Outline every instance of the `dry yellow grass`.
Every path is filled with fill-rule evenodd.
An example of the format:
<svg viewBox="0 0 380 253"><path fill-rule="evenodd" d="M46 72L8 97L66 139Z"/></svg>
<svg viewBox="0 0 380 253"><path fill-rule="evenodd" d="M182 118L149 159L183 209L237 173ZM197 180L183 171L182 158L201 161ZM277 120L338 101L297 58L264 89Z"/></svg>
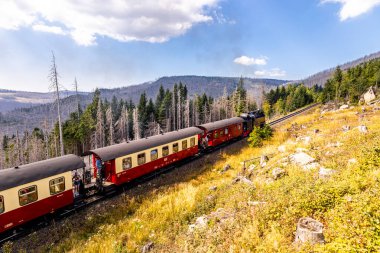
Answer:
<svg viewBox="0 0 380 253"><path fill-rule="evenodd" d="M293 252L297 250L307 252L352 252L356 251L369 252L380 251L380 217L378 200L380 193L380 137L380 112L368 108L365 114L357 114L361 108L321 114L318 109L313 113L301 116L277 127L273 139L265 142L263 148L249 148L246 144L236 153L227 152L209 155L202 170L196 171L177 183L163 186L156 190L136 198L126 195L120 197L118 204L107 212L87 218L84 228L77 228L59 243L43 249L52 252L140 252L142 247L148 242L154 242L152 252ZM307 215L323 222L326 244L317 246L305 245L300 247L293 244L295 228L298 219ZM303 148L323 166L337 171L330 179L318 179L318 170L306 171L282 160L295 152L297 148ZM271 154L267 165L263 168L257 167L251 178L253 185L231 182L241 171L243 161L263 154ZM197 217L214 212L220 208L230 215L228 219L210 218L207 227L189 233L189 225L195 222ZM282 167L288 174L277 180L271 180L271 170L276 167ZM368 134L361 134L355 127L365 123L369 130ZM295 141L298 136L311 136L310 142ZM232 168L224 173L219 172L227 162ZM345 132L340 128L344 125L350 125L352 130ZM250 201L267 202L263 204L249 205ZM278 152L279 145L285 146L286 152ZM348 163L351 158L357 159L358 163ZM91 224L99 218L102 222L95 222L101 226ZM329 144L339 142L338 147ZM217 190L211 190L210 186L216 186Z"/></svg>

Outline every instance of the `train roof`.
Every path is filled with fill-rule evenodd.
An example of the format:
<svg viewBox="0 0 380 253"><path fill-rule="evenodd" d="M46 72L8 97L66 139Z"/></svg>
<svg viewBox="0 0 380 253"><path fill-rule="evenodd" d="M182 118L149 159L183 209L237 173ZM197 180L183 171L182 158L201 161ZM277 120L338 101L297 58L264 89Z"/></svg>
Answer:
<svg viewBox="0 0 380 253"><path fill-rule="evenodd" d="M203 133L203 130L196 127L189 127L181 130L169 132L164 134L156 135L151 137L113 145L111 146L100 148L94 150L90 150L90 152L96 155L103 161L107 161L130 154L131 154L151 148L159 146L178 140L190 137L199 134Z"/></svg>
<svg viewBox="0 0 380 253"><path fill-rule="evenodd" d="M230 125L236 124L244 122L244 119L240 117L234 117L232 118L204 124L198 126L207 130L207 131L211 131L229 126Z"/></svg>
<svg viewBox="0 0 380 253"><path fill-rule="evenodd" d="M56 175L69 171L85 167L85 164L80 157L70 154L72 155L67 155L50 159L19 166L17 167L0 170L0 191L8 189L36 181Z"/></svg>

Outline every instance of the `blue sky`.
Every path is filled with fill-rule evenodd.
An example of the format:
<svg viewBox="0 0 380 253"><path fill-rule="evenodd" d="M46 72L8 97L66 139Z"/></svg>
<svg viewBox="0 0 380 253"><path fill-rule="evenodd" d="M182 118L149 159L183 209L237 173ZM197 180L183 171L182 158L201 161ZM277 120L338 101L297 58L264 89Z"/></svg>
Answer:
<svg viewBox="0 0 380 253"><path fill-rule="evenodd" d="M380 0L192 0L113 0L104 5L104 1L93 1L58 0L54 1L40 0L0 0L0 88L33 91L49 91L48 75L51 62L51 52L54 51L62 86L70 90L76 76L80 90L90 91L97 87L111 88L131 85L153 80L163 76L180 75L235 76L284 79L292 80L306 77L317 72L380 50Z"/></svg>

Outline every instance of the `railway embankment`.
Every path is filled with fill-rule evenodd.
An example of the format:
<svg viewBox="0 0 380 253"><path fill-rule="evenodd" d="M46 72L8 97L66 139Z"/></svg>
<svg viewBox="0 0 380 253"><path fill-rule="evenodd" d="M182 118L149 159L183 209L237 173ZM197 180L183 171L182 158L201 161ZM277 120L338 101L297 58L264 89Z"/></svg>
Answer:
<svg viewBox="0 0 380 253"><path fill-rule="evenodd" d="M51 227L41 230L8 246L18 250L32 251L71 252L293 252L297 250L301 252L380 252L380 140L380 111L377 105L362 107L345 107L339 110L324 110L320 108L306 115L302 115L275 126L274 136L260 148L249 148L245 139L129 190L123 194L86 209ZM243 161L247 161L244 170Z"/></svg>

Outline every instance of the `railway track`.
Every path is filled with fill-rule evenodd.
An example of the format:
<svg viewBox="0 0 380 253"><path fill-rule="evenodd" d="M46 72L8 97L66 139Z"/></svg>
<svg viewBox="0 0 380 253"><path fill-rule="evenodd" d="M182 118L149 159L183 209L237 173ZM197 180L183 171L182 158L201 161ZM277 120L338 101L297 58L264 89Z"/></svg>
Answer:
<svg viewBox="0 0 380 253"><path fill-rule="evenodd" d="M140 178L127 183L120 188L112 187L108 188L103 195L92 195L77 201L73 205L68 208L65 208L54 214L37 219L26 224L12 231L0 235L0 248L5 242L19 239L33 232L48 226L52 223L66 218L75 213L92 205L101 201L116 196L126 190L142 184L164 173L172 171L176 168L201 158L205 155L212 153L226 147L235 142L243 138L239 138L222 144L216 147L207 150L192 157L190 157L172 164L166 167L153 172ZM268 123L271 127L291 118L301 114L318 106L321 103L317 103L301 109L283 117L272 121Z"/></svg>
<svg viewBox="0 0 380 253"><path fill-rule="evenodd" d="M317 103L310 105L299 110L295 112L289 114L285 116L278 119L272 121L268 123L271 126L275 125L284 121L288 119L303 113L304 112L314 108L320 105L322 103Z"/></svg>

